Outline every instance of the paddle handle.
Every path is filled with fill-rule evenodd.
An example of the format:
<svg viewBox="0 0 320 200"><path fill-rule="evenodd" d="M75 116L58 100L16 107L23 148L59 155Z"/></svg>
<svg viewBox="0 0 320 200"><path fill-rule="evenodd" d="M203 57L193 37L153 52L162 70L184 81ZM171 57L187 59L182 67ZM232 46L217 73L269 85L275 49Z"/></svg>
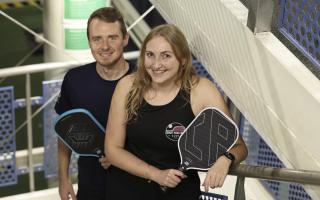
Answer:
<svg viewBox="0 0 320 200"><path fill-rule="evenodd" d="M160 186L161 192L165 194L166 192L167 194L168 188L167 186Z"/></svg>
<svg viewBox="0 0 320 200"><path fill-rule="evenodd" d="M186 167L184 165L180 165L178 169L179 171L183 172L183 173L187 171ZM165 194L166 193L167 193L169 188L166 186L160 186L161 191Z"/></svg>

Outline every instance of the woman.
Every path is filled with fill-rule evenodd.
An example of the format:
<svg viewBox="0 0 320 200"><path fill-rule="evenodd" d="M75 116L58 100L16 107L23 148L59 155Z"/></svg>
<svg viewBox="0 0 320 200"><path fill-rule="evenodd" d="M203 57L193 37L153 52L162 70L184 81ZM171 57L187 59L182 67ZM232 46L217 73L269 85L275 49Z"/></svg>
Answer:
<svg viewBox="0 0 320 200"><path fill-rule="evenodd" d="M196 76L192 64L192 57L186 40L182 32L175 25L160 25L152 30L147 36L142 46L138 64L138 69L136 73L123 78L118 84L114 93L110 110L105 144L107 156L112 164L110 171L110 181L107 185L107 194L112 199L140 200L145 199L166 200L172 199L197 200L200 193L200 182L197 172L189 169L185 174L177 169L180 161L177 143L180 134L201 110L207 107L215 107L222 111L230 117L230 114L220 93L208 79ZM236 165L247 157L247 150L241 136L235 145L230 151L232 157L221 156L209 170L203 183L204 188L207 192L209 187L213 188L222 186L231 164ZM159 185L171 188L168 193L164 194L159 190ZM172 133L173 127L179 127L176 132Z"/></svg>

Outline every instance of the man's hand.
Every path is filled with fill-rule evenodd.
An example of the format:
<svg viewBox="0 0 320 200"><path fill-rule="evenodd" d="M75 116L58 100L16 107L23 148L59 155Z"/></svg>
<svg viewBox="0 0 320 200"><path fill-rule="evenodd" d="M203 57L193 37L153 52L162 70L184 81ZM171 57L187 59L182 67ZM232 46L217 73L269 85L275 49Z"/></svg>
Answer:
<svg viewBox="0 0 320 200"><path fill-rule="evenodd" d="M67 179L63 181L61 180L59 180L59 193L61 200L75 200L77 199L74 191L73 186L70 180L68 179Z"/></svg>

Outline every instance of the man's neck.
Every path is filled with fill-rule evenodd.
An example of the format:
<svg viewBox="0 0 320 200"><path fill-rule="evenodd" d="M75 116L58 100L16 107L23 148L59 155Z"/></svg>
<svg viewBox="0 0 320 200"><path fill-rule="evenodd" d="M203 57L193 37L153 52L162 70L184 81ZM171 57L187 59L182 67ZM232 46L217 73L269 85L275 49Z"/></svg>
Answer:
<svg viewBox="0 0 320 200"><path fill-rule="evenodd" d="M120 79L123 75L125 75L128 70L129 66L127 62L123 59L122 59L114 65L107 66L103 66L97 63L96 68L97 72L102 79L111 81Z"/></svg>

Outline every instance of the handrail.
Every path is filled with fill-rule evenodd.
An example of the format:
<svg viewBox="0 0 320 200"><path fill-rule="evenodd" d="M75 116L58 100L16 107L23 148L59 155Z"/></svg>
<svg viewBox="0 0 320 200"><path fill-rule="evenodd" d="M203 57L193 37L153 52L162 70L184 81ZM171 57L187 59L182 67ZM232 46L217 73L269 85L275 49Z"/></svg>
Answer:
<svg viewBox="0 0 320 200"><path fill-rule="evenodd" d="M244 164L239 165L231 168L228 175L247 177L245 178L254 178L267 180L280 181L299 183L301 184L320 185L320 171L300 170L285 168L277 168L261 166L257 166ZM20 163L24 168L27 163L26 156L28 156L26 150L17 151L18 164ZM31 156L40 156L44 153L43 147L36 147L38 148L33 148ZM38 163L33 163L36 165L41 165L43 160L38 158Z"/></svg>
<svg viewBox="0 0 320 200"><path fill-rule="evenodd" d="M270 180L278 181L293 182L303 184L320 185L320 171L300 170L285 168L278 168L259 166L248 165L244 164L240 164L240 165L234 167L230 169L229 174L231 175L248 177L253 178L263 179Z"/></svg>
<svg viewBox="0 0 320 200"><path fill-rule="evenodd" d="M7 77L12 76L29 74L33 73L42 72L50 70L61 69L66 69L78 66L89 63L95 61L92 59L85 59L87 60L75 61L55 62L36 64L28 65L16 67L12 67L0 69L0 78L3 77ZM139 55L139 51L130 51L132 52L128 52L124 53L124 58L128 60L136 59Z"/></svg>
<svg viewBox="0 0 320 200"><path fill-rule="evenodd" d="M235 193L244 197L244 181L245 177L249 177L254 178L270 180L292 182L304 184L320 185L320 171L296 170L297 169L278 168L248 165L241 164L230 169L229 174L237 176L239 184L237 184L236 190L239 192ZM6 68L0 70L0 77L4 77L29 74L51 70L58 69L66 69L78 66L79 65L91 62L94 60L83 60L81 61L73 61L50 63L36 64L17 67ZM135 51L131 52L126 52L124 55L125 58L129 60L137 58L139 54L139 51ZM244 199L238 196L236 199Z"/></svg>
<svg viewBox="0 0 320 200"><path fill-rule="evenodd" d="M246 177L262 179L268 180L279 181L291 182L305 184L316 185L320 185L320 171L298 170L294 169L282 168L278 168L259 166L240 164L229 169L229 174L237 176L237 180L235 188L234 199L237 200L246 200L245 194L244 183Z"/></svg>

